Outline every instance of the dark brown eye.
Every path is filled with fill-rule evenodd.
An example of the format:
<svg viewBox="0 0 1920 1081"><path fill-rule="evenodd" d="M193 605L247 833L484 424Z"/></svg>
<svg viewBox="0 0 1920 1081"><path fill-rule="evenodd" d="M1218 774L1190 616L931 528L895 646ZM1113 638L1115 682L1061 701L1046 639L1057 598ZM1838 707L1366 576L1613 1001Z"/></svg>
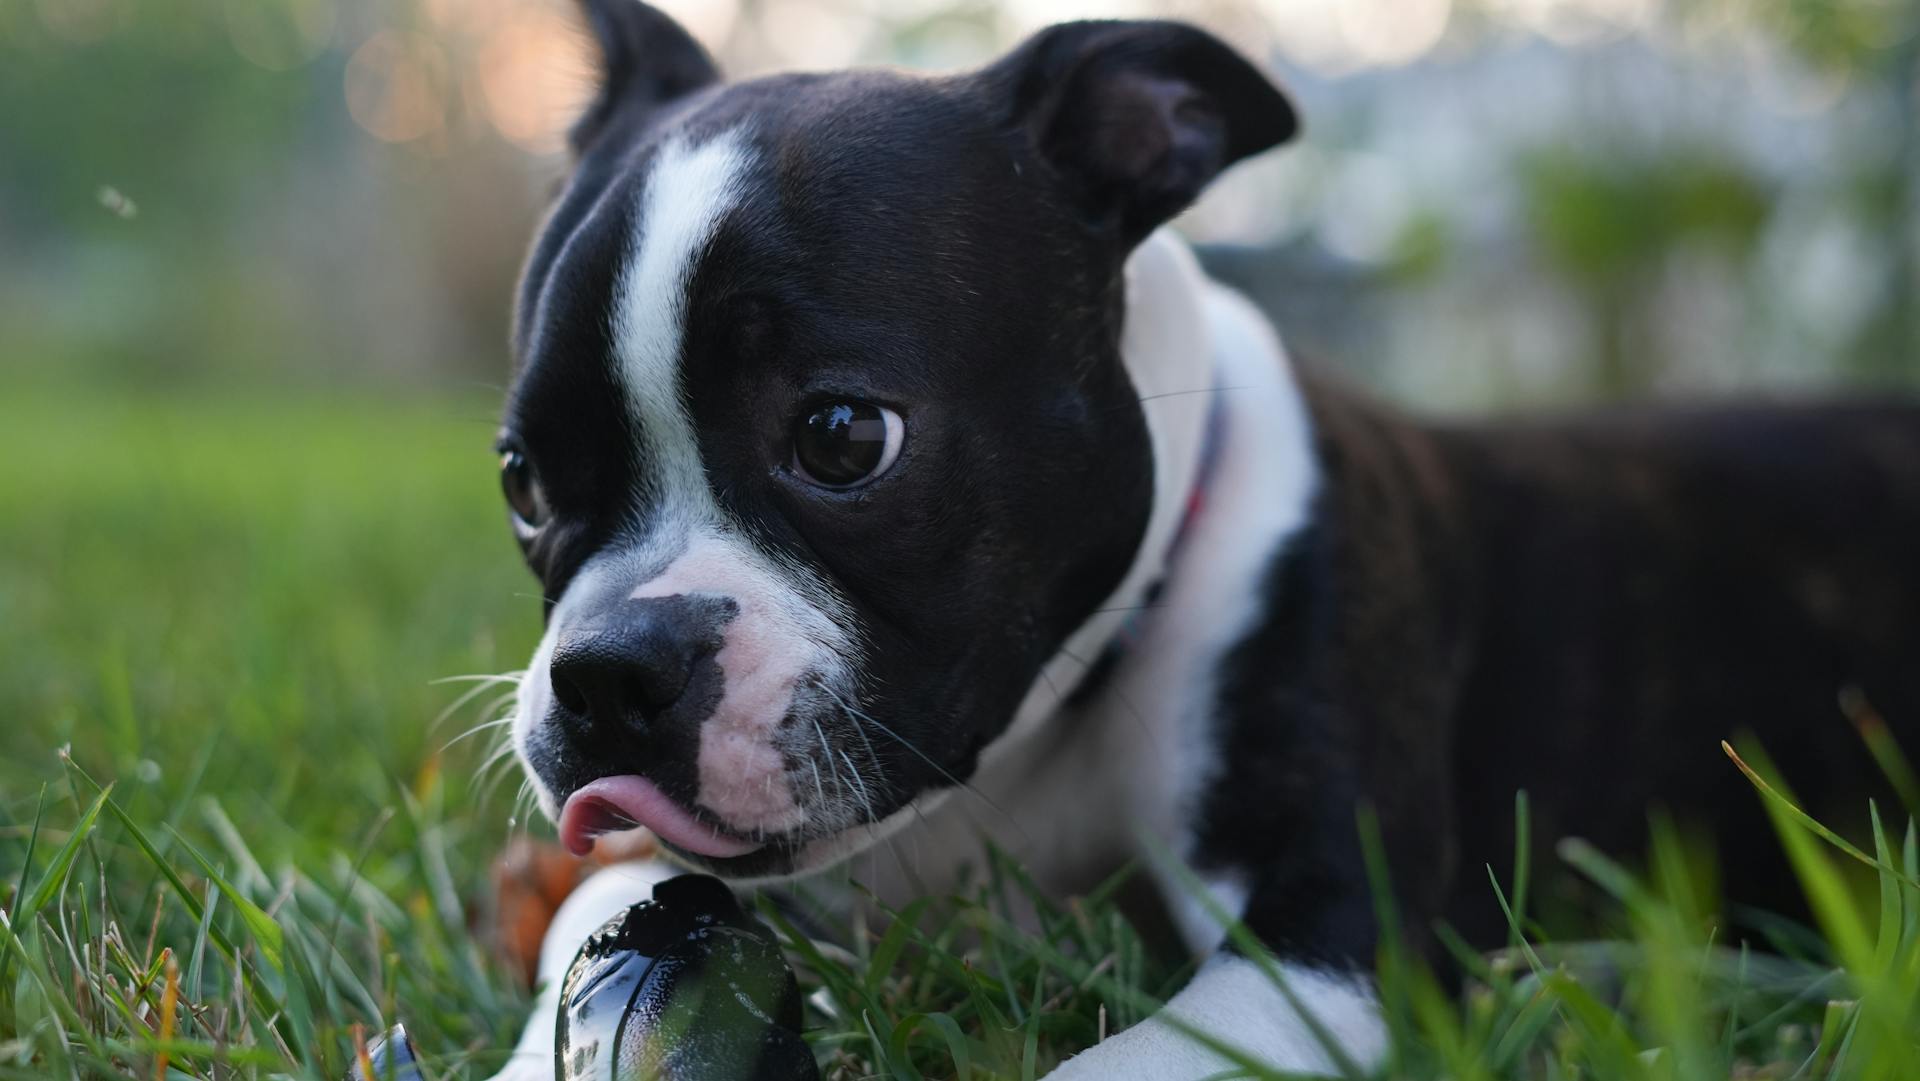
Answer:
<svg viewBox="0 0 1920 1081"><path fill-rule="evenodd" d="M904 439L904 424L898 413L884 407L861 401L835 401L818 404L797 418L793 434L793 458L795 471L811 482L827 488L851 488L882 474L896 459Z"/></svg>
<svg viewBox="0 0 1920 1081"><path fill-rule="evenodd" d="M512 512L516 531L526 535L538 531L546 522L548 511L544 495L534 471L521 452L515 449L506 449L501 452L501 479L503 492Z"/></svg>

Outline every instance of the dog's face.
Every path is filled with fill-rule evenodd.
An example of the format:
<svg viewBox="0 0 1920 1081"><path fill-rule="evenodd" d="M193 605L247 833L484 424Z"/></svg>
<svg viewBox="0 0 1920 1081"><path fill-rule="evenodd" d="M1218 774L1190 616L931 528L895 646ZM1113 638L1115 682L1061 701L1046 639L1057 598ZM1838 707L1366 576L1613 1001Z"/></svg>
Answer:
<svg viewBox="0 0 1920 1081"><path fill-rule="evenodd" d="M514 736L543 803L576 851L604 831L645 824L681 855L729 875L787 874L847 854L920 796L963 782L1055 652L1128 572L1155 497L1147 421L1119 354L1124 260L1132 247L1230 162L1286 138L1295 121L1279 91L1212 37L1170 23L1086 24L1054 28L977 74L933 79L870 71L721 84L701 50L663 16L630 0L585 5L607 61L604 91L575 132L576 167L537 240L523 278L515 337L519 365L499 444L514 528L548 601L547 630L521 685Z"/></svg>

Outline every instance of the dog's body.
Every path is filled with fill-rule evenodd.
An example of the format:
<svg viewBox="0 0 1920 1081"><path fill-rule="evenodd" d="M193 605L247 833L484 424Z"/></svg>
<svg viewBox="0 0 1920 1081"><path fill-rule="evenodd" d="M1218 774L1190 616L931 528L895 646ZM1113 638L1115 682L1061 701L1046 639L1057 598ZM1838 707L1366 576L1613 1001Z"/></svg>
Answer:
<svg viewBox="0 0 1920 1081"><path fill-rule="evenodd" d="M1376 810L1407 927L1444 917L1483 943L1500 936L1481 866L1512 861L1513 792L1530 792L1537 839L1576 834L1630 852L1654 802L1720 831L1728 859L1757 859L1767 828L1717 744L1752 730L1811 801L1863 805L1874 769L1832 702L1854 686L1900 726L1920 717L1920 410L1904 407L1637 414L1496 427L1418 425L1292 366L1265 322L1157 227L1226 164L1285 138L1294 123L1285 99L1216 41L1167 23L1057 27L984 72L936 81L877 74L793 78L725 88L679 29L636 4L588 4L609 63L609 85L575 137L581 164L530 259L515 342L523 364L502 441L517 528L552 603L547 634L523 684L515 740L571 848L632 823L649 825L682 860L745 880L836 870L895 902L951 886L987 834L1061 893L1088 887L1131 857L1190 866L1209 896L1167 883L1176 924L1208 962L1168 1011L1278 1066L1309 1071L1378 1059L1386 1041L1368 982L1377 931L1355 820L1362 804ZM1069 1060L1056 1077L1202 1078L1224 1063L1162 1016ZM548 936L541 974L556 976L589 930L671 871L650 862L605 870L571 898ZM1291 997L1223 940L1215 910L1241 920L1280 960ZM510 1073L541 1078L551 1070L551 998L536 1012ZM1785 895L1784 879L1742 868L1762 904Z"/></svg>

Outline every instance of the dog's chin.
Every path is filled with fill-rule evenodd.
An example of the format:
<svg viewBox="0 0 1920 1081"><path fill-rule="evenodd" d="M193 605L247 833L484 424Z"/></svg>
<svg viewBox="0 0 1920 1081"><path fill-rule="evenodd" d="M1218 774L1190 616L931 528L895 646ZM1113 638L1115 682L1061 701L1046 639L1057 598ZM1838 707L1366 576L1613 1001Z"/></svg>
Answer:
<svg viewBox="0 0 1920 1081"><path fill-rule="evenodd" d="M721 856L690 850L642 829L602 835L596 857L605 860L608 852L663 855L675 864L733 881L758 882L785 880L824 871L871 848L891 832L886 823L862 823L826 833L767 839L752 851L735 855ZM911 814L911 808L904 808L901 814Z"/></svg>
<svg viewBox="0 0 1920 1081"><path fill-rule="evenodd" d="M555 787L529 768L538 807L560 833L562 844L578 855L593 853L600 859L642 858L653 853L663 855L676 864L734 881L774 881L818 873L862 854L945 800L950 790L926 790L877 819L830 825L804 822L783 834L749 837L715 823L706 812L689 811L679 833L694 825L712 832L711 837L695 833L681 841L673 829L613 828L621 813L616 809L582 822L581 803L597 803L592 791L610 782L619 783L627 778L605 778L571 790L565 798L558 797Z"/></svg>
<svg viewBox="0 0 1920 1081"><path fill-rule="evenodd" d="M921 792L878 820L857 822L846 826L817 831L801 830L788 836L769 839L762 847L750 853L722 858L691 852L661 840L660 847L676 862L734 881L776 881L816 874L850 861L881 844L911 823L926 818L955 791L945 788Z"/></svg>
<svg viewBox="0 0 1920 1081"><path fill-rule="evenodd" d="M880 819L861 823L809 839L801 844L784 848L787 858L786 870L778 872L755 872L755 877L792 877L819 872L854 859L887 840L914 821L923 821L956 790L949 788L923 791Z"/></svg>
<svg viewBox="0 0 1920 1081"><path fill-rule="evenodd" d="M659 841L659 848L675 863L731 881L776 881L801 876L824 868L825 864L813 864L805 858L811 842L797 843L776 840L769 842L753 852L727 857L716 857L688 851L665 841Z"/></svg>
<svg viewBox="0 0 1920 1081"><path fill-rule="evenodd" d="M889 838L916 818L923 818L953 793L949 788L924 792L877 821L866 821L816 832L804 828L788 835L764 839L753 851L723 856L689 850L643 828L603 834L599 839L603 847L599 854L604 860L606 851L658 854L679 865L735 882L773 882L816 874L857 857ZM536 783L539 801L556 825L560 823L562 802L555 799L545 784Z"/></svg>

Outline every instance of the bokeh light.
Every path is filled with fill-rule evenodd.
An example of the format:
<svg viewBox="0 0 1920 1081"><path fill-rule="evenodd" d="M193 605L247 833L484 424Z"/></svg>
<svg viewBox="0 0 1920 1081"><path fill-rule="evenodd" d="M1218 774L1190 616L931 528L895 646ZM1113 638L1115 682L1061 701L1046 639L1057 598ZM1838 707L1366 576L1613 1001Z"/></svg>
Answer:
<svg viewBox="0 0 1920 1081"><path fill-rule="evenodd" d="M97 41L124 27L131 21L133 10L132 0L35 0L35 7L43 24L55 37L74 44L85 44Z"/></svg>
<svg viewBox="0 0 1920 1081"><path fill-rule="evenodd" d="M826 69L846 66L856 60L874 21L865 13L836 7L831 0L766 0L760 11L756 29L782 67L798 69Z"/></svg>
<svg viewBox="0 0 1920 1081"><path fill-rule="evenodd" d="M1439 42L1446 29L1452 5L1450 0L1342 0L1337 4L1328 5L1334 12L1344 45L1356 60L1365 64L1393 65L1409 62L1425 54Z"/></svg>
<svg viewBox="0 0 1920 1081"><path fill-rule="evenodd" d="M331 44L338 16L335 0L225 0L224 11L228 33L234 48L249 61L271 71L292 70L313 60Z"/></svg>
<svg viewBox="0 0 1920 1081"><path fill-rule="evenodd" d="M435 42L419 34L385 29L368 38L350 57L344 75L345 100L351 117L361 128L382 141L397 143L412 141L443 132L446 122L446 64Z"/></svg>
<svg viewBox="0 0 1920 1081"><path fill-rule="evenodd" d="M591 95L595 62L586 39L574 23L547 9L522 10L496 23L478 51L473 76L487 118L501 135L520 147L538 153L549 153L562 148L565 132Z"/></svg>

